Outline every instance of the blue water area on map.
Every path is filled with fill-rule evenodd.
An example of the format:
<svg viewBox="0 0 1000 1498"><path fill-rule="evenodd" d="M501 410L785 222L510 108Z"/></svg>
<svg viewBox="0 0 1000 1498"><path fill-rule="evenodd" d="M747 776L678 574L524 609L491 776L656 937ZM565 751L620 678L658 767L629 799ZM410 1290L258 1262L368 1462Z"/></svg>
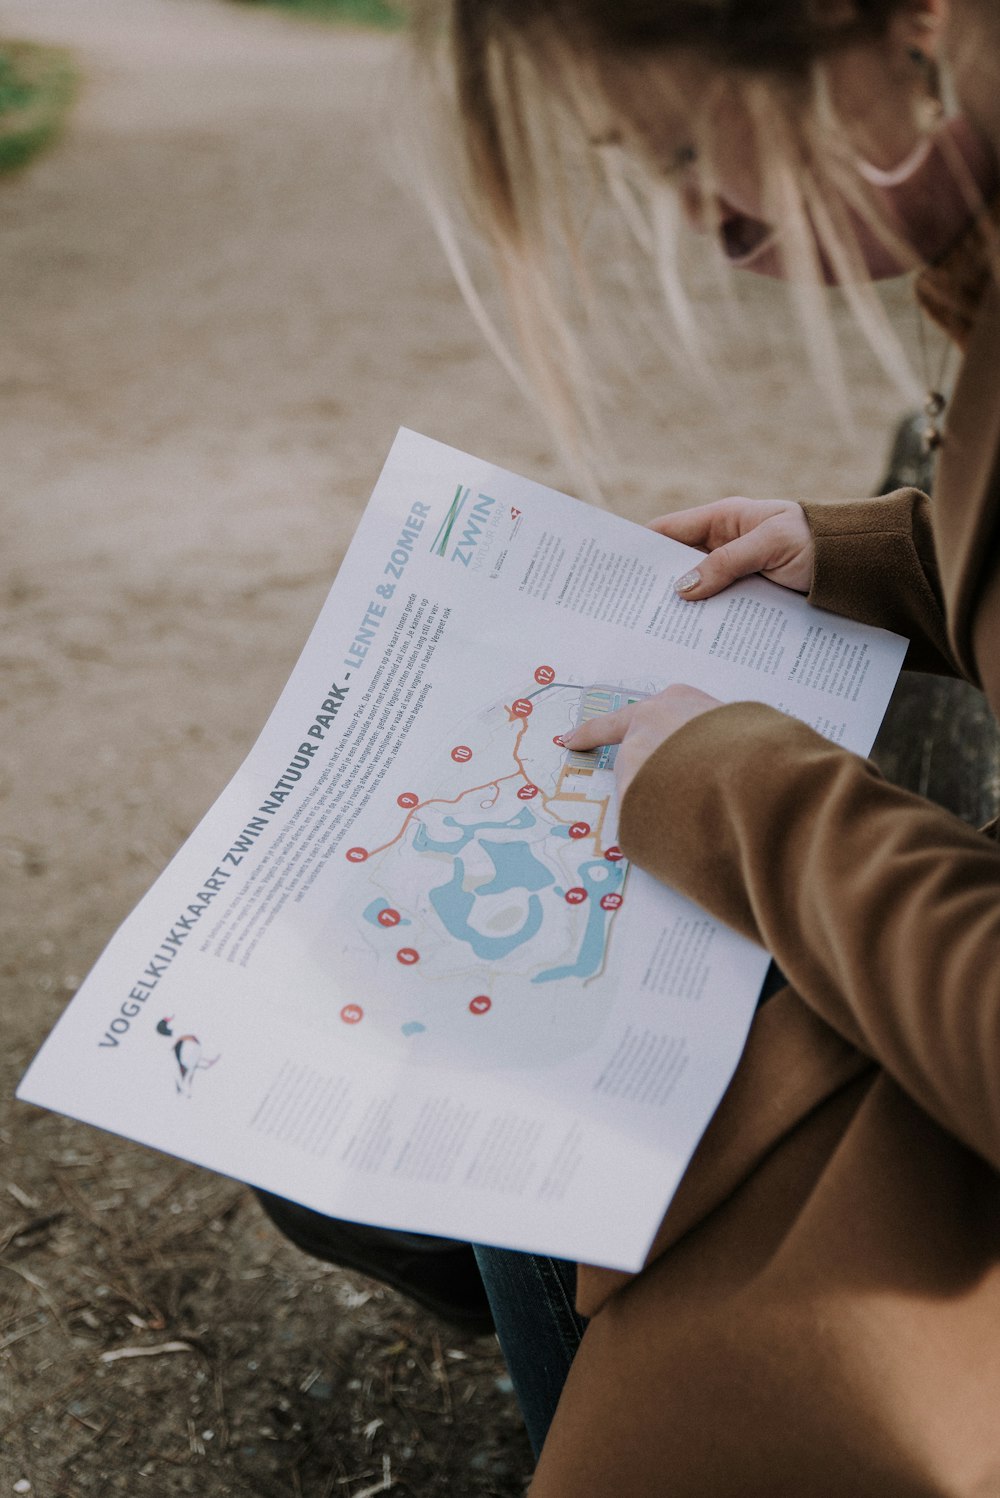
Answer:
<svg viewBox="0 0 1000 1498"><path fill-rule="evenodd" d="M377 898L366 907L363 913L364 918L371 924L381 927L378 916L381 911L392 908L387 900L383 898ZM401 926L410 925L412 921L401 916L397 924Z"/></svg>
<svg viewBox="0 0 1000 1498"><path fill-rule="evenodd" d="M457 836L450 841L432 837L423 823L417 824L411 845L415 852L448 853L454 857L450 880L429 892L432 907L452 938L469 945L476 957L485 960L502 959L531 940L541 929L545 910L537 892L551 889L554 898L564 898L564 890L555 884L555 875L537 858L528 840L479 839L478 845L492 862L495 875L472 892L465 889L466 865L457 855L485 831L527 830L537 825L535 816L527 806L510 819L465 825L450 814L442 819L445 827L457 829ZM537 974L531 981L541 984L566 978L586 978L598 972L604 959L611 911L604 910L599 901L604 894L621 889L628 865L593 858L582 861L576 872L576 882L587 891L586 924L576 961ZM516 892L527 894L527 916L518 930L502 935L488 935L474 928L472 918L478 897ZM374 921L386 902L376 900L364 914ZM568 838L570 829L566 824L550 828L549 836Z"/></svg>
<svg viewBox="0 0 1000 1498"><path fill-rule="evenodd" d="M419 1022L415 1021L411 1021L401 1025L402 1035L409 1036L420 1033L425 1032L426 1026Z"/></svg>
<svg viewBox="0 0 1000 1498"><path fill-rule="evenodd" d="M487 883L479 886L476 892L476 896L505 893L513 889L523 889L533 893L547 887L554 882L554 875L534 855L529 844L524 841L498 842L481 839L479 845L487 854L494 865L495 877Z"/></svg>
<svg viewBox="0 0 1000 1498"><path fill-rule="evenodd" d="M424 822L419 823L414 836L412 846L415 852L442 852L459 853L482 830L495 830L504 829L525 830L535 825L536 819L527 806L510 819L499 821L488 821L465 825L449 814L442 819L445 826L460 828L459 836L451 841L442 841L431 837Z"/></svg>
<svg viewBox="0 0 1000 1498"><path fill-rule="evenodd" d="M465 866L462 858L455 858L452 877L449 882L430 891L430 901L451 936L470 945L475 955L485 960L491 960L503 958L536 935L542 924L543 914L542 904L537 895L529 894L527 919L518 930L505 936L488 936L476 930L470 923L469 917L475 905L477 894L464 890Z"/></svg>
<svg viewBox="0 0 1000 1498"><path fill-rule="evenodd" d="M604 859L594 859L581 864L577 871L580 886L587 890L587 924L576 962L536 974L531 981L537 984L568 978L582 978L591 976L599 970L604 957L608 922L613 912L604 910L599 903L603 895L618 890L624 881L625 867L622 863L610 863Z"/></svg>

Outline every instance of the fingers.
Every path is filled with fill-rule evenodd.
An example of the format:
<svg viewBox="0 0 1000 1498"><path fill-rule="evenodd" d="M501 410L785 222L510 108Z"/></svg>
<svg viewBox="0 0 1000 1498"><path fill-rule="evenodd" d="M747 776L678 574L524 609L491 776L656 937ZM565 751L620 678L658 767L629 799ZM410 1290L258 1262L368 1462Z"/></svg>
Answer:
<svg viewBox="0 0 1000 1498"><path fill-rule="evenodd" d="M574 751L586 751L603 745L620 743L626 734L634 711L634 707L627 707L614 712L598 715L582 723L571 732L562 735L564 745Z"/></svg>
<svg viewBox="0 0 1000 1498"><path fill-rule="evenodd" d="M647 528L684 544L709 549L720 540L736 533L736 523L733 517L733 507L744 502L740 500L724 500L695 507L657 517L647 523ZM726 534L720 537L718 533L720 525L725 527ZM727 517L733 522L727 525Z"/></svg>
<svg viewBox="0 0 1000 1498"><path fill-rule="evenodd" d="M705 599L719 593L737 579L766 570L773 563L773 549L771 538L762 527L713 550L697 567L677 580L675 590L687 600Z"/></svg>

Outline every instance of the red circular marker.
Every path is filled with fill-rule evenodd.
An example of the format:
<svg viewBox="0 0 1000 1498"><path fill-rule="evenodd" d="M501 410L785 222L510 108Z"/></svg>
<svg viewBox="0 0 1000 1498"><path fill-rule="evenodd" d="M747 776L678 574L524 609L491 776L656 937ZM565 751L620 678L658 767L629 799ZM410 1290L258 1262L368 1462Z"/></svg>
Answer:
<svg viewBox="0 0 1000 1498"><path fill-rule="evenodd" d="M457 745L451 751L451 759L457 763L465 763L472 759L472 751L470 747L466 745Z"/></svg>
<svg viewBox="0 0 1000 1498"><path fill-rule="evenodd" d="M344 1023L353 1025L358 1023L362 1020L364 1011L359 1005L352 1003L343 1007L340 1012L340 1017Z"/></svg>
<svg viewBox="0 0 1000 1498"><path fill-rule="evenodd" d="M557 734L552 739L553 744L561 748L565 748L565 742L562 736Z"/></svg>
<svg viewBox="0 0 1000 1498"><path fill-rule="evenodd" d="M376 918L379 924L387 928L395 927L400 923L401 917L398 911L390 907L386 907L379 911Z"/></svg>
<svg viewBox="0 0 1000 1498"><path fill-rule="evenodd" d="M471 1000L468 1007L471 1013L478 1015L486 1014L492 1008L492 1001L488 996L480 995Z"/></svg>
<svg viewBox="0 0 1000 1498"><path fill-rule="evenodd" d="M366 861L369 855L367 849L360 847L353 847L347 850L346 855L347 860L353 863L360 863Z"/></svg>
<svg viewBox="0 0 1000 1498"><path fill-rule="evenodd" d="M616 845L612 845L604 851L604 858L612 863L621 861L624 857L621 849Z"/></svg>
<svg viewBox="0 0 1000 1498"><path fill-rule="evenodd" d="M519 788L517 792L517 797L523 801L534 799L539 793L539 788L535 785L531 783L526 783Z"/></svg>
<svg viewBox="0 0 1000 1498"><path fill-rule="evenodd" d="M620 893L614 892L609 892L602 897L600 901L601 908L605 910L615 910L621 907L623 901L623 897Z"/></svg>
<svg viewBox="0 0 1000 1498"><path fill-rule="evenodd" d="M530 716L533 710L533 705L528 699L518 698L512 705L512 712L516 717L526 718Z"/></svg>
<svg viewBox="0 0 1000 1498"><path fill-rule="evenodd" d="M572 887L566 891L565 896L566 902L572 905L582 904L588 899L587 891L581 887Z"/></svg>
<svg viewBox="0 0 1000 1498"><path fill-rule="evenodd" d="M413 965L419 961L419 954L414 948L404 947L397 952L397 960L404 965Z"/></svg>
<svg viewBox="0 0 1000 1498"><path fill-rule="evenodd" d="M574 839L581 839L587 837L591 831L590 825L584 822L578 822L571 825L569 829L569 836Z"/></svg>
<svg viewBox="0 0 1000 1498"><path fill-rule="evenodd" d="M397 805L404 809L414 809L419 803L419 799L416 793L412 792L406 792L397 797Z"/></svg>
<svg viewBox="0 0 1000 1498"><path fill-rule="evenodd" d="M542 665L537 668L534 673L534 679L541 685L548 685L555 681L555 672L554 668L548 665Z"/></svg>

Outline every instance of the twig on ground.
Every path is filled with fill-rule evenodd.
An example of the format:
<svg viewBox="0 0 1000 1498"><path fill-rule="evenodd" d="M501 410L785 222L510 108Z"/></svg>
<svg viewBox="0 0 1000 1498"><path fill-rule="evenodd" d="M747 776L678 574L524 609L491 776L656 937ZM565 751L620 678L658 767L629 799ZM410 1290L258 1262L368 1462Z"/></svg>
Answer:
<svg viewBox="0 0 1000 1498"><path fill-rule="evenodd" d="M30 1211L37 1210L40 1204L38 1200L28 1194L16 1182L7 1182L6 1188L9 1193L22 1208Z"/></svg>
<svg viewBox="0 0 1000 1498"><path fill-rule="evenodd" d="M228 1450L230 1439L230 1428L226 1406L221 1362L213 1360L212 1365L213 1388L215 1397L216 1409L216 1423L218 1427L219 1444L217 1449L221 1452Z"/></svg>
<svg viewBox="0 0 1000 1498"><path fill-rule="evenodd" d="M375 1495L388 1491L396 1485L396 1479L391 1476L391 1458L387 1455L383 1455L382 1460L383 1473L381 1481L363 1489L352 1495L352 1498L374 1498Z"/></svg>
<svg viewBox="0 0 1000 1498"><path fill-rule="evenodd" d="M0 1352L29 1336L41 1330L49 1324L46 1320L40 1320L7 1336L0 1341Z"/></svg>
<svg viewBox="0 0 1000 1498"><path fill-rule="evenodd" d="M5 1252L12 1244L20 1248L20 1240L39 1233L65 1218L68 1214L63 1209L52 1212L16 1223L0 1237L0 1253Z"/></svg>
<svg viewBox="0 0 1000 1498"><path fill-rule="evenodd" d="M70 1333L61 1313L41 1280L29 1271L18 1267L0 1258L0 1267L19 1277L36 1290L39 1295L51 1312L57 1324L65 1337L70 1341Z"/></svg>
<svg viewBox="0 0 1000 1498"><path fill-rule="evenodd" d="M432 1334L432 1339L434 1350L434 1361L432 1365L432 1369L442 1390L443 1410L450 1423L453 1413L453 1405L450 1380L439 1334L435 1328Z"/></svg>
<svg viewBox="0 0 1000 1498"><path fill-rule="evenodd" d="M113 1349L101 1354L98 1360L105 1364L127 1358L148 1357L174 1353L198 1353L199 1349L189 1342L176 1340L150 1347L129 1347Z"/></svg>

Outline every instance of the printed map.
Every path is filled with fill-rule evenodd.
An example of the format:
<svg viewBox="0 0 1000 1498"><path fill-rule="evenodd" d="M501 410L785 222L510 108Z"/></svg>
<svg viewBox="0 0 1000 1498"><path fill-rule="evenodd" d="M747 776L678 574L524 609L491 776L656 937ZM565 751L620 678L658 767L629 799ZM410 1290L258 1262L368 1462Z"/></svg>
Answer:
<svg viewBox="0 0 1000 1498"><path fill-rule="evenodd" d="M606 712L646 694L614 686L572 683L558 679L554 667L540 664L529 682L467 719L447 737L417 782L399 787L393 797L395 816L379 844L344 851L351 873L344 882L358 940L344 956L358 983L358 998L342 1007L340 1017L346 1024L372 1024L416 1037L447 1020L449 1028L493 1016L506 1004L532 1002L537 1010L546 996L571 991L579 1003L580 989L605 970L618 912L623 905L628 867L614 839L612 750L572 755L560 737L584 717Z"/></svg>

